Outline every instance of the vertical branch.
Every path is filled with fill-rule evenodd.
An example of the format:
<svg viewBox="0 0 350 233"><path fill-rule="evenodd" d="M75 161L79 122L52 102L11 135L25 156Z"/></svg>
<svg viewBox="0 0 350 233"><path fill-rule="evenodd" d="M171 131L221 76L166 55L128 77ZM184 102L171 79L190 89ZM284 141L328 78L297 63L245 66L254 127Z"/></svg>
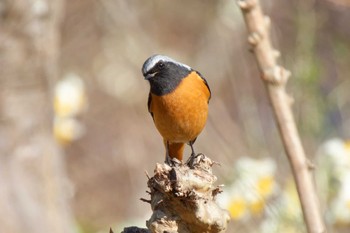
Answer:
<svg viewBox="0 0 350 233"><path fill-rule="evenodd" d="M303 213L308 232L313 233L322 233L326 231L321 215L317 196L311 173L312 167L306 158L296 126L295 121L291 109L292 100L287 94L285 89L286 83L290 75L290 72L277 64L276 59L279 55L279 52L273 49L270 39L269 34L270 19L263 14L258 0L238 0L238 4L241 8L248 31L248 41L252 47L262 78L267 89L270 101L272 105L274 113L285 150L291 166L296 184Z"/></svg>

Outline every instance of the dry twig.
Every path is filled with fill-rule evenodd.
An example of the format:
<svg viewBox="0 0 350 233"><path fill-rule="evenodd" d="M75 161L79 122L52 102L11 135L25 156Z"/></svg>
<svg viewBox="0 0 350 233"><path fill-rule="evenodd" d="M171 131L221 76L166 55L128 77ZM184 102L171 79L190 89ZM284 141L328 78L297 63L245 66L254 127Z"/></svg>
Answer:
<svg viewBox="0 0 350 233"><path fill-rule="evenodd" d="M258 0L238 0L238 4L242 11L243 15L249 34L248 39L256 58L261 75L267 89L269 96L286 153L292 168L302 208L305 222L309 233L322 233L326 232L320 211L318 200L311 174L312 170L307 159L299 137L291 109L292 100L287 94L285 89L286 83L290 75L290 72L277 64L276 59L279 55L278 51L274 50L271 44L269 34L270 19L263 14Z"/></svg>

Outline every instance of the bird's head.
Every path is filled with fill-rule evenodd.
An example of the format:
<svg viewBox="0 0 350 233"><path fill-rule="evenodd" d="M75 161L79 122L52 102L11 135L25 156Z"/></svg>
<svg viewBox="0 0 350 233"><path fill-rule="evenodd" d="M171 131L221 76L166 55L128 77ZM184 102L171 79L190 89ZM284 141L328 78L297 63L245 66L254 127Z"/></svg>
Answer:
<svg viewBox="0 0 350 233"><path fill-rule="evenodd" d="M169 93L174 90L181 81L184 78L192 71L191 67L182 63L178 62L171 58L163 55L153 55L146 60L143 65L142 70L143 75L145 79L149 81L151 86L151 93L158 95L163 95Z"/></svg>

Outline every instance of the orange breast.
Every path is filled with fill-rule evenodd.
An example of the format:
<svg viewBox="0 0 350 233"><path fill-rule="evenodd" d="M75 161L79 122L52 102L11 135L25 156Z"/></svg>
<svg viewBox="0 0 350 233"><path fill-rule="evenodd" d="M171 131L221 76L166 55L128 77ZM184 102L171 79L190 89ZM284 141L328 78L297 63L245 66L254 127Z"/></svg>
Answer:
<svg viewBox="0 0 350 233"><path fill-rule="evenodd" d="M192 72L188 77L184 78L176 89L172 92L163 96L157 96L152 94L152 100L150 106L150 110L153 114L155 124L158 130L165 140L172 142L188 142L195 139L197 137L204 127L208 116L208 101L210 93L202 78L198 76L197 72Z"/></svg>

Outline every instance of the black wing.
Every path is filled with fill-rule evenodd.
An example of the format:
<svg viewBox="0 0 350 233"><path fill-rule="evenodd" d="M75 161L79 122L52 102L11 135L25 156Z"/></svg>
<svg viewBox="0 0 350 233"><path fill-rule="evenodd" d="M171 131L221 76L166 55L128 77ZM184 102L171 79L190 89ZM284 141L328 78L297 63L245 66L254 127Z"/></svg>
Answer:
<svg viewBox="0 0 350 233"><path fill-rule="evenodd" d="M148 110L152 117L153 119L153 113L152 113L150 108L152 100L152 96L150 91L148 98L147 106L148 104Z"/></svg>

